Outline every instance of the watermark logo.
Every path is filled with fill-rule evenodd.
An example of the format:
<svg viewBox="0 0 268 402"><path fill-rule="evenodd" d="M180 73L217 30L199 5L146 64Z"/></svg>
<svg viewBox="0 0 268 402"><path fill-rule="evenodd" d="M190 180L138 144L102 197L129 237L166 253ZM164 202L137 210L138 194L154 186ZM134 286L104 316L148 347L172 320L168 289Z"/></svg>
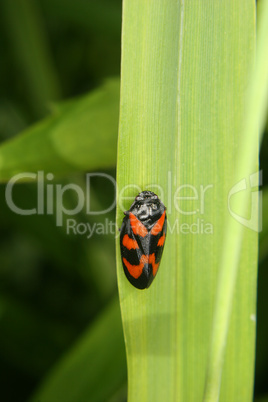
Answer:
<svg viewBox="0 0 268 402"><path fill-rule="evenodd" d="M70 234L75 236L80 235L85 236L88 240L94 235L107 235L112 234L116 238L120 236L120 232L116 226L115 222L106 218L104 222L96 222L92 223L86 222L81 222L73 218L66 219L66 232L69 236ZM168 230L171 234L173 233L186 235L191 234L197 235L204 234L209 235L213 234L213 225L203 219L197 218L195 222L189 223L184 222L180 223L179 219L176 219L172 224L167 220Z"/></svg>
<svg viewBox="0 0 268 402"><path fill-rule="evenodd" d="M262 172L255 172L249 176L249 181L244 178L234 185L229 192L228 197L228 209L232 217L238 222L244 226L254 231L258 232L262 232L262 192L257 187L262 184ZM251 200L250 201L250 217L248 218L241 216L234 211L231 206L231 200L234 196L239 194L241 192L246 192L246 191L250 193ZM250 190L255 189L254 192Z"/></svg>
<svg viewBox="0 0 268 402"><path fill-rule="evenodd" d="M165 190L158 184L151 184L142 189L137 184L127 185L118 191L116 180L110 175L103 173L87 173L84 188L73 182L65 185L53 183L54 174L40 171L36 173L28 172L17 174L7 183L5 195L8 207L15 213L21 215L54 215L57 227L65 226L67 234L86 236L89 240L95 234L100 235L111 234L117 237L118 233L115 222L104 218L104 215L115 209L117 195L119 208L123 211L128 210L136 195L142 191L147 190L154 191L166 206L168 215L175 211L178 218L168 227L170 233L193 234L213 234L213 223L206 221L207 201L215 198L214 185L210 183L208 184L195 186L191 184L183 184L175 188L171 172L168 172ZM257 218L261 216L261 191L257 191L261 177L258 172L251 175L248 180L243 179L233 186L229 192L226 208L234 219L251 230L261 231L261 219ZM14 195L14 187L19 183L30 179L37 182L36 203L34 208L22 208ZM108 206L100 210L94 210L92 200L92 181L96 179L103 180L104 186L112 186L114 195ZM249 191L251 198L251 212L250 217L240 216L232 207L232 199L244 191ZM80 212L89 216L103 216L102 222L89 223L79 221ZM66 203L71 193L72 203ZM135 194L131 198L130 194Z"/></svg>
<svg viewBox="0 0 268 402"><path fill-rule="evenodd" d="M26 172L15 175L7 184L5 194L7 204L10 209L17 214L26 216L29 215L51 215L55 213L57 226L63 226L63 216L65 215L74 216L78 214L85 208L87 215L100 215L108 213L115 208L116 202L116 180L111 176L104 173L89 173L86 177L86 192L79 185L72 183L65 185L48 183L54 179L54 175L50 173L45 175L41 170L36 173ZM97 211L93 211L91 208L90 181L95 176L111 182L114 188L114 194L113 201L109 207L103 210ZM37 181L37 204L36 208L27 209L23 209L15 203L13 195L14 186L19 182L30 179ZM78 202L76 204L73 208L67 208L64 204L64 198L66 197L66 193L71 191Z"/></svg>

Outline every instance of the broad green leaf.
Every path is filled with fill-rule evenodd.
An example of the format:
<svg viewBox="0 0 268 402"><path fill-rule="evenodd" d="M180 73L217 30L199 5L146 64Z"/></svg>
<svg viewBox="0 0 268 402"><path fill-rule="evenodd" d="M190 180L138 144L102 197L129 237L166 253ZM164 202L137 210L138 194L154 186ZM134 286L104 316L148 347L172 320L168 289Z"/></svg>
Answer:
<svg viewBox="0 0 268 402"><path fill-rule="evenodd" d="M229 215L226 222L219 268L219 274L214 315L206 382L204 401L211 402L219 399L222 378L222 370L224 363L226 341L230 339L230 333L232 325L229 329L230 318L233 308L234 310L238 299L242 308L248 312L248 320L256 321L254 289L252 285L249 289L245 288L244 291L248 290L246 301L241 293L240 301L237 297L236 292L240 285L241 275L250 275L254 285L256 281L257 271L251 263L253 262L253 253L247 262L244 258L244 254L254 251L254 245L246 242L250 237L248 230L256 231L261 230L262 224L258 222L258 178L259 172L253 173L256 168L256 157L259 146L258 129L261 134L265 124L268 101L268 59L267 48L268 26L268 2L261 2L262 6L258 25L257 38L256 62L252 63L252 69L248 82L248 88L246 96L245 113L241 123L241 134L238 144L238 152L235 162L235 167L233 180L236 184L229 194L234 195L230 213L239 210L239 215L233 216ZM243 372L248 375L248 381L252 380L249 375L250 358L242 356L240 360L244 363ZM244 343L245 351L251 349L251 355L254 355L254 345L251 339L246 339ZM236 375L234 363L226 375L227 381L231 374ZM241 309L238 316L232 316L233 325L236 325L241 316ZM249 196L245 190L251 188L254 192ZM235 348L230 358L235 358ZM240 332L246 328L240 325ZM246 220L242 218L245 214L247 214ZM243 248L246 243L249 249ZM236 340L239 336L237 329ZM246 178L250 179L247 185ZM252 310L248 309L250 303ZM250 398L249 394L244 397Z"/></svg>
<svg viewBox="0 0 268 402"><path fill-rule="evenodd" d="M118 199L117 222L120 227L124 210L129 208L131 201L123 197L134 197L139 191L147 189L155 191L166 205L169 225L163 258L156 278L148 290L140 291L130 285L124 275L117 241L117 266L119 289L128 365L128 401L203 401L211 345L213 316L225 234L230 213L235 226L242 225L234 219L250 219L250 207L233 201L240 195L231 192L239 181L245 178L248 198L251 194L248 175L258 171L257 147L259 142L255 126L250 171L244 165L239 177L234 172L242 138L242 121L245 115L246 97L250 73L255 53L255 3L250 0L217 2L213 1L170 1L164 5L162 1L125 0L123 12L121 96L117 178L118 182ZM234 293L227 287L232 304L231 323L227 320L228 336L220 346L225 351L221 366L221 386L212 401L251 401L253 388L256 294L257 236L256 231L246 228L238 239L241 244L236 250L239 259L234 260L238 274ZM258 216L254 214L251 223L256 230ZM258 184L258 173L252 179Z"/></svg>
<svg viewBox="0 0 268 402"><path fill-rule="evenodd" d="M91 401L98 402L106 401L110 396L121 388L126 380L126 370L125 355L122 330L118 300L115 299L88 330L72 349L57 365L31 399L32 402L44 401L87 402Z"/></svg>
<svg viewBox="0 0 268 402"><path fill-rule="evenodd" d="M109 79L102 87L95 90L82 98L67 102L56 110L52 116L31 127L13 139L2 144L0 148L0 181L7 181L14 175L24 172L35 172L40 170L58 175L65 175L74 171L102 169L115 166L116 157L116 135L118 124L119 96L119 84L117 79Z"/></svg>

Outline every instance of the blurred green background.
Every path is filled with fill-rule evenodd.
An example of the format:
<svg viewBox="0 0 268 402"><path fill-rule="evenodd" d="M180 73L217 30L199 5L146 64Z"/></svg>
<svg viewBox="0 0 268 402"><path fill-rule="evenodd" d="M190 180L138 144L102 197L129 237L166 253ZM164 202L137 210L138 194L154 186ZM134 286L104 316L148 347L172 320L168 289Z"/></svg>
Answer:
<svg viewBox="0 0 268 402"><path fill-rule="evenodd" d="M68 366L69 374L57 381L64 387L72 380L72 387L85 376L80 400L109 401L126 401L126 368L123 339L118 307L115 262L114 235L95 235L89 239L84 235L67 235L65 226L57 228L55 215L20 216L9 210L5 198L5 182L0 188L0 400L6 402L28 401L45 380ZM121 0L0 0L1 55L0 72L1 87L0 104L0 141L4 142L45 117L69 107L65 101L71 99L71 106L79 104L83 96L93 93L112 77L115 103L119 98L116 79L120 73ZM268 136L266 131L261 150L261 168L263 172L263 231L260 236L261 257L259 267L257 333L257 351L255 393L257 397L268 394L267 374L268 370L268 325L267 321L268 285L268 199L267 192ZM93 209L105 209L112 203L114 194L113 186L102 179L94 178L92 182L91 200ZM53 185L74 183L85 189L85 169L80 169L66 169L67 174L58 174L57 168L46 171L56 174ZM15 197L21 207L32 208L36 205L37 184L16 185ZM115 177L116 145L117 133L113 126L111 142L100 141L99 148L111 147L109 163L103 158L100 162L101 171ZM96 223L115 220L115 208L109 214L90 217L84 209L75 217L78 222ZM71 193L66 194L65 201L69 208L74 208L76 201ZM116 126L119 110L116 106L113 113ZM72 134L75 140L77 134L75 125ZM54 398L45 401L60 401L59 396ZM76 377L71 376L73 366ZM87 390L84 383L91 383Z"/></svg>

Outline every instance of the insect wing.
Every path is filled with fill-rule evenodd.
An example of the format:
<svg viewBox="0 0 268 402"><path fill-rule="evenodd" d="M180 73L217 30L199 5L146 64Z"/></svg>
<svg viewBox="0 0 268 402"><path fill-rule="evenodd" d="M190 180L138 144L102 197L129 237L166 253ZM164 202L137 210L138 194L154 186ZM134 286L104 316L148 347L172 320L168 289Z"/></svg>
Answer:
<svg viewBox="0 0 268 402"><path fill-rule="evenodd" d="M155 261L156 263L160 263L160 262L164 248L165 243L166 239L167 227L167 219L165 215L162 227L162 229L155 235L154 236L151 232L150 241L150 254L153 253L155 254Z"/></svg>
<svg viewBox="0 0 268 402"><path fill-rule="evenodd" d="M121 226L120 242L121 254L124 271L126 276L132 285L140 289L145 289L148 284L148 272L146 271L147 267L145 255L146 239L134 234L129 217L126 216L123 221L122 228Z"/></svg>
<svg viewBox="0 0 268 402"><path fill-rule="evenodd" d="M158 270L162 255L166 238L167 226L167 221L165 213L165 211L162 216L156 224L159 227L153 227L150 232L149 247L149 257L152 263L153 271L154 278Z"/></svg>

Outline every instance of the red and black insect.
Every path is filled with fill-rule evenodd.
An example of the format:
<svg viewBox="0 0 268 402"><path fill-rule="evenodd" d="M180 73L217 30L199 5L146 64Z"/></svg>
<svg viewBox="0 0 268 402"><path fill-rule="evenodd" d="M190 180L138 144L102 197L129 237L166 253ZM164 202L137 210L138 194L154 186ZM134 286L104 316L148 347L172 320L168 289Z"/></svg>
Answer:
<svg viewBox="0 0 268 402"><path fill-rule="evenodd" d="M128 212L124 212L125 216L121 227L120 240L121 254L124 271L127 278L132 285L139 289L144 289L149 287L155 277L158 270L165 242L167 225L166 212L166 208L157 195L150 191L144 191L138 194Z"/></svg>

